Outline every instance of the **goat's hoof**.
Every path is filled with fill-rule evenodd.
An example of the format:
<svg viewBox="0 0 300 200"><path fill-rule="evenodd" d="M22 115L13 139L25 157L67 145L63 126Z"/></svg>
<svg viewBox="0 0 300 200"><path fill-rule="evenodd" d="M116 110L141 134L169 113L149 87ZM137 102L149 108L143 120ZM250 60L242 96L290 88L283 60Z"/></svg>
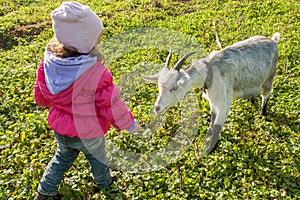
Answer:
<svg viewBox="0 0 300 200"><path fill-rule="evenodd" d="M213 140L211 139L213 138L209 137L205 139L204 138L203 144L204 142L204 147L203 149L206 154L210 154L214 152L217 148L219 143L219 140Z"/></svg>
<svg viewBox="0 0 300 200"><path fill-rule="evenodd" d="M217 148L219 143L219 141L217 141L213 146L211 145L208 146L206 153L209 154L213 153Z"/></svg>

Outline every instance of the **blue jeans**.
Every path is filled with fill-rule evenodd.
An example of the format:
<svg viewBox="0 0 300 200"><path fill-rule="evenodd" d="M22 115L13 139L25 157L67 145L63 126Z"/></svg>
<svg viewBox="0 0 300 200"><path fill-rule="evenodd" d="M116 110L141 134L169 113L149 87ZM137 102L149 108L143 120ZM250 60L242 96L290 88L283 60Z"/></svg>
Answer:
<svg viewBox="0 0 300 200"><path fill-rule="evenodd" d="M58 145L57 150L55 154L50 162L47 167L45 171L38 187L38 192L45 195L53 196L57 194L58 187L61 182L63 178L64 173L69 170L75 160L80 152L83 152L85 156L88 160L90 164L93 177L96 185L101 187L108 186L111 182L111 178L109 170L107 166L107 161L105 147L105 136L99 138L85 139L76 138L72 138L55 133Z"/></svg>

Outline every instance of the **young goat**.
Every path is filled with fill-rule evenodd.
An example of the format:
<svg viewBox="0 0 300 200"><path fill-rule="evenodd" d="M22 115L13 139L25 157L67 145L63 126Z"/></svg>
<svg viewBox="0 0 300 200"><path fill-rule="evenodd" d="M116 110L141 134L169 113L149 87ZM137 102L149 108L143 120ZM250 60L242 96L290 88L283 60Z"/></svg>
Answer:
<svg viewBox="0 0 300 200"><path fill-rule="evenodd" d="M154 107L155 114L161 114L169 107L174 105L178 102L183 99L187 92L191 89L196 87L204 89L204 96L209 102L211 113L211 123L209 127L205 142L205 147L208 154L214 151L217 146L219 136L234 98L256 98L260 93L262 96L262 114L266 116L266 111L267 101L270 95L272 88L272 84L275 74L278 55L278 47L277 45L280 35L279 33L275 33L271 39L263 36L255 36L235 44L219 51L214 51L207 56L193 63L184 69L181 68L186 59L191 56L194 52L187 54L178 61L174 68L169 67L172 52L170 51L165 67L156 75L148 76L143 76L143 79L152 82L158 82L159 90L159 94Z"/></svg>

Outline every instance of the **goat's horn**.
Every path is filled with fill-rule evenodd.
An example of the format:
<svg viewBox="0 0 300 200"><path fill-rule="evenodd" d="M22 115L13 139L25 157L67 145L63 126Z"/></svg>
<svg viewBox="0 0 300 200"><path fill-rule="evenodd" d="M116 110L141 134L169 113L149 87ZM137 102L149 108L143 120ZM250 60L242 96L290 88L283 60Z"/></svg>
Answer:
<svg viewBox="0 0 300 200"><path fill-rule="evenodd" d="M171 48L166 61L165 67L169 68L170 62L172 55L172 50Z"/></svg>
<svg viewBox="0 0 300 200"><path fill-rule="evenodd" d="M180 59L176 64L174 68L175 69L178 71L180 70L183 64L186 60L187 59L193 54L197 52L191 52L187 54Z"/></svg>

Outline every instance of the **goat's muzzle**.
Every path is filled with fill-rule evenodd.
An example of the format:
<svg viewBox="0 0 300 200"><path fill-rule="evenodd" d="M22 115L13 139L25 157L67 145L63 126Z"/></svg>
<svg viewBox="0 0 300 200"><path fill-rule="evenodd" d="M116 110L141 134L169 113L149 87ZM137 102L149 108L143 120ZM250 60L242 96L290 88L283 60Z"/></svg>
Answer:
<svg viewBox="0 0 300 200"><path fill-rule="evenodd" d="M162 106L158 105L154 105L154 110L155 114L159 115L160 114L164 113L165 110Z"/></svg>
<svg viewBox="0 0 300 200"><path fill-rule="evenodd" d="M156 105L154 106L155 112L159 112L161 107L158 105Z"/></svg>

